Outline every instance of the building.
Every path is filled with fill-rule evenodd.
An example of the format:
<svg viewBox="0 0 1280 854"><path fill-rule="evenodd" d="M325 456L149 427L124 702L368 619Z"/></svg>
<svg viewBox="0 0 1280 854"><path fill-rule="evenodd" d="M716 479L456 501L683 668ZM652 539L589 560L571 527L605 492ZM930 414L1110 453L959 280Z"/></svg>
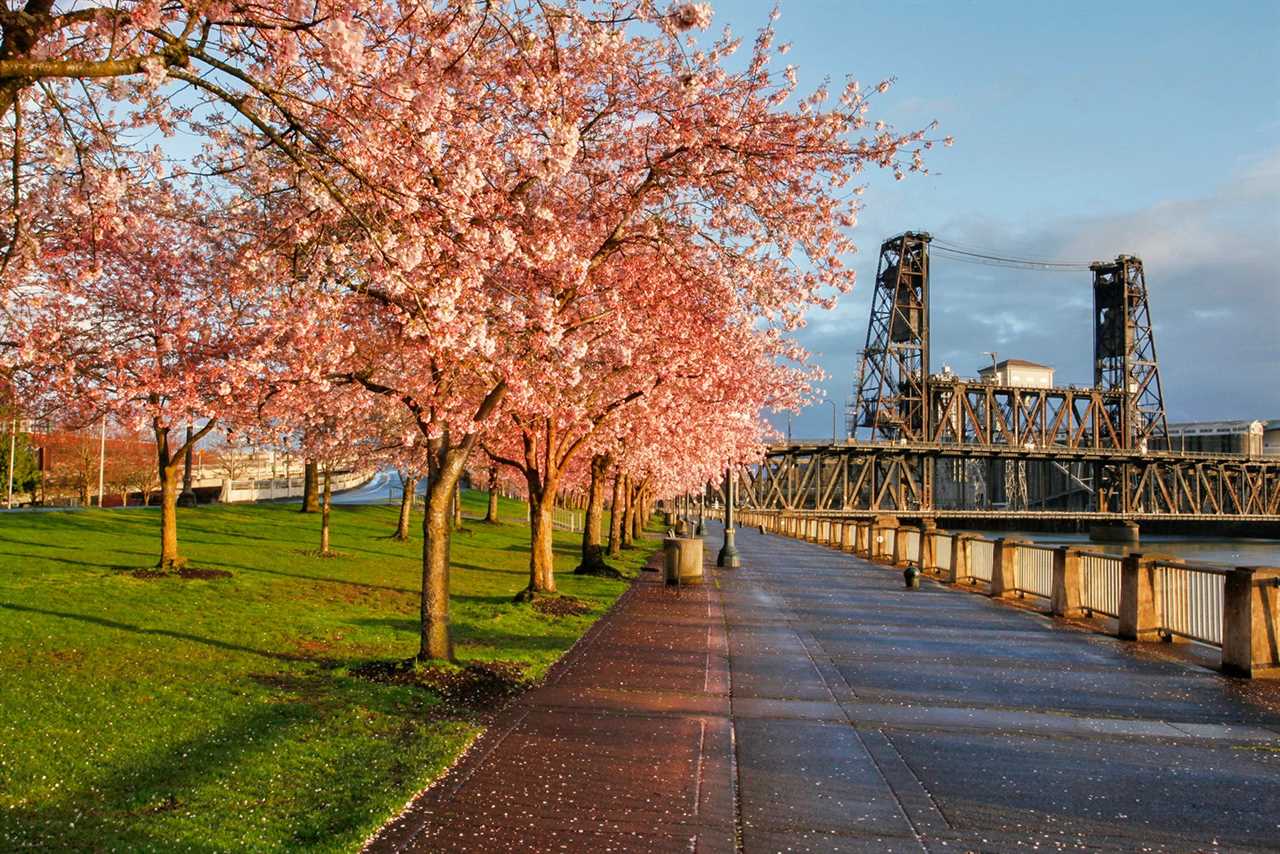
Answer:
<svg viewBox="0 0 1280 854"><path fill-rule="evenodd" d="M1265 454L1280 455L1280 420L1265 422L1258 420L1225 420L1219 421L1184 422L1168 424L1168 445L1158 439L1153 440L1152 448L1192 452L1243 454L1250 456L1261 456ZM1268 425L1272 425L1269 449L1267 439Z"/></svg>
<svg viewBox="0 0 1280 854"><path fill-rule="evenodd" d="M1053 388L1054 368L1021 359L1008 359L991 366L979 369L979 376L982 381L1002 386L1011 386L1027 388Z"/></svg>

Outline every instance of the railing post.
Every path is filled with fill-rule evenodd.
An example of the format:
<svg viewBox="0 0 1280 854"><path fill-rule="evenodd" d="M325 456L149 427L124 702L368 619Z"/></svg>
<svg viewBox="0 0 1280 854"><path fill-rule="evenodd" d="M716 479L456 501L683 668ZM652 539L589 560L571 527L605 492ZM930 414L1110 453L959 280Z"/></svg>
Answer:
<svg viewBox="0 0 1280 854"><path fill-rule="evenodd" d="M953 538L950 565L944 572L943 581L954 584L970 577L969 560L970 553L969 548L971 542L976 535L964 532L956 532Z"/></svg>
<svg viewBox="0 0 1280 854"><path fill-rule="evenodd" d="M1019 540L1013 538L997 537L993 547L992 570L989 594L992 598L1007 598L1014 595L1016 586L1016 559Z"/></svg>
<svg viewBox="0 0 1280 854"><path fill-rule="evenodd" d="M1083 614L1081 603L1081 583L1082 557L1079 549L1063 546L1054 550L1053 561L1051 599L1051 612L1054 616L1075 618Z"/></svg>
<svg viewBox="0 0 1280 854"><path fill-rule="evenodd" d="M919 565L922 571L929 572L936 570L936 542L937 530L936 523L932 520L923 520L920 526L920 540Z"/></svg>
<svg viewBox="0 0 1280 854"><path fill-rule="evenodd" d="M1158 576L1150 559L1139 553L1132 553L1122 560L1118 637L1125 640L1144 641L1159 639L1160 623L1158 609L1160 598L1158 588Z"/></svg>
<svg viewBox="0 0 1280 854"><path fill-rule="evenodd" d="M1238 567L1225 580L1223 607L1223 641L1221 667L1224 672L1249 678L1280 678L1280 567Z"/></svg>
<svg viewBox="0 0 1280 854"><path fill-rule="evenodd" d="M871 559L873 555L872 549L873 541L873 524L869 522L858 522L855 544L855 553L859 556L867 559Z"/></svg>

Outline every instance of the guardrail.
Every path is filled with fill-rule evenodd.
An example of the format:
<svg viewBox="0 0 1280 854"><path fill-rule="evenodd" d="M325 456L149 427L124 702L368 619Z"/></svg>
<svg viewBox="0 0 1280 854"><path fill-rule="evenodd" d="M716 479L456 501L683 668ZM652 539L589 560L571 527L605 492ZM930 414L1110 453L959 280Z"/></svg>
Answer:
<svg viewBox="0 0 1280 854"><path fill-rule="evenodd" d="M1160 592L1159 613L1159 629L1168 634L1219 646L1223 644L1223 604L1226 579L1232 570L1209 565L1159 561L1152 568L1156 577L1156 589Z"/></svg>
<svg viewBox="0 0 1280 854"><path fill-rule="evenodd" d="M1121 573L1123 558L1105 553L1080 552L1080 607L1090 615L1098 614L1118 619L1120 611Z"/></svg>
<svg viewBox="0 0 1280 854"><path fill-rule="evenodd" d="M994 566L994 541L984 539L974 538L967 541L967 555L968 577L971 581L976 580L991 582Z"/></svg>
<svg viewBox="0 0 1280 854"><path fill-rule="evenodd" d="M914 565L951 583L966 582L976 589L981 581L992 597L1029 596L1048 601L1050 614L1063 617L1105 617L1111 620L1100 627L1128 640L1184 639L1220 648L1223 671L1246 676L1280 676L1280 567L1226 567L1137 553L1124 556L1004 538L993 539L962 532L938 531L930 521L918 527L902 525L888 516L873 521L835 518L782 511L742 511L741 524L851 552L868 559L897 566Z"/></svg>
<svg viewBox="0 0 1280 854"><path fill-rule="evenodd" d="M1056 549L1054 547L1030 544L1016 544L1015 549L1015 561L1014 590L1019 593L1037 596L1048 599L1052 597L1053 566Z"/></svg>

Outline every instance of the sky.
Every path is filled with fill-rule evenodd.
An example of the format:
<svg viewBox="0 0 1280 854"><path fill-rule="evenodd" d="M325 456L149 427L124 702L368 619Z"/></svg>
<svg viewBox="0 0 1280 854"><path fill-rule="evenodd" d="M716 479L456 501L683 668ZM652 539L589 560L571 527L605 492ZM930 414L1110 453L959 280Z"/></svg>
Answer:
<svg viewBox="0 0 1280 854"><path fill-rule="evenodd" d="M896 182L887 174L870 176L856 237L856 289L833 310L813 312L799 337L826 373L825 394L842 412L855 383L858 352L863 348L880 241L906 230L925 230L944 240L1008 256L1084 262L1130 253L1143 259L1169 420L1280 418L1280 3L1079 2L1064 4L985 2L902 2L887 4L826 0L784 0L776 40L793 44L785 60L797 66L802 92L828 79L837 87L849 74L865 83L896 77L894 88L878 98L872 115L905 130L936 120L956 145L928 152L930 174ZM1050 273L961 264L938 256L932 261L932 370L948 364L961 376L974 376L990 351L1055 366L1058 384L1092 384L1091 280L1088 272ZM713 34L726 24L749 38L767 19L774 0L716 0ZM831 435L832 407L824 402L793 417L792 436L817 438ZM785 431L787 416L772 419Z"/></svg>

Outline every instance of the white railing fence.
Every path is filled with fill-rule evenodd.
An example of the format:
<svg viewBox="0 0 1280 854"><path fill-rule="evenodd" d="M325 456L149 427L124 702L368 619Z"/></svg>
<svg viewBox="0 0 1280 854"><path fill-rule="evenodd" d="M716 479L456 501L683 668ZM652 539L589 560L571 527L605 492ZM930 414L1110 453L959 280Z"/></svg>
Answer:
<svg viewBox="0 0 1280 854"><path fill-rule="evenodd" d="M1230 571L1222 568L1176 562L1157 562L1152 569L1157 575L1157 588L1160 592L1160 629L1169 634L1220 646L1223 640L1223 605L1225 580Z"/></svg>
<svg viewBox="0 0 1280 854"><path fill-rule="evenodd" d="M1039 546L1028 544L1017 544L1015 554L1015 584L1014 588L1017 592L1047 598L1052 596L1054 556L1056 549L1050 546Z"/></svg>
<svg viewBox="0 0 1280 854"><path fill-rule="evenodd" d="M1081 552L1080 557L1080 606L1091 614L1097 614L1118 618L1120 605L1121 578L1123 558L1115 555L1092 552Z"/></svg>
<svg viewBox="0 0 1280 854"><path fill-rule="evenodd" d="M970 578L990 582L992 578L994 551L994 541L982 539L973 539L968 541L968 573Z"/></svg>
<svg viewBox="0 0 1280 854"><path fill-rule="evenodd" d="M939 533L935 535L935 566L931 569L944 570L951 566L953 545L955 541L954 535Z"/></svg>

